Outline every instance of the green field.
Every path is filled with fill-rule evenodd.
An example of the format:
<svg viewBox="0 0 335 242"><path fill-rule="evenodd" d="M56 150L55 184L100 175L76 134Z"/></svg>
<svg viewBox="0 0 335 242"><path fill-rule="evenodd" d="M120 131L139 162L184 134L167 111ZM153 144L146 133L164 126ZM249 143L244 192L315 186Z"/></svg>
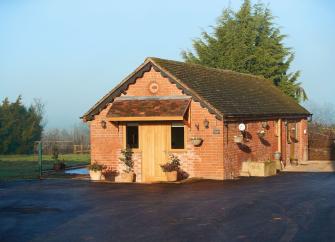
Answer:
<svg viewBox="0 0 335 242"><path fill-rule="evenodd" d="M38 155L0 155L0 180L19 179L29 179L38 178L39 176ZM59 155L59 160L64 160L67 167L70 166L85 165L89 164L90 158L90 154L67 154L63 155ZM42 167L43 171L52 169L54 162L51 157L51 155L44 155L43 158Z"/></svg>

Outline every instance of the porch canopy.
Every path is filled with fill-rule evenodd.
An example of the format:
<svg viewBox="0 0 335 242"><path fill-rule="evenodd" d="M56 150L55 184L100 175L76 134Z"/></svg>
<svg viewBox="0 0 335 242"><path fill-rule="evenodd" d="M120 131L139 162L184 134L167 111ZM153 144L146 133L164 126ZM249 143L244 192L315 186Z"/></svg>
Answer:
<svg viewBox="0 0 335 242"><path fill-rule="evenodd" d="M123 96L115 99L112 105L107 114L107 118L111 121L153 121L176 120L183 120L186 113L189 107L191 101L191 97L187 96Z"/></svg>

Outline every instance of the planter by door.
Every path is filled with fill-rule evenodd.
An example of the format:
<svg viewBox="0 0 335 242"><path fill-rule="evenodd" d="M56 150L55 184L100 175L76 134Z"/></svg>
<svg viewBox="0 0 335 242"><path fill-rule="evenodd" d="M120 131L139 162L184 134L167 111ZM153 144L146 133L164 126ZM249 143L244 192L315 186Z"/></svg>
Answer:
<svg viewBox="0 0 335 242"><path fill-rule="evenodd" d="M101 178L102 172L100 171L96 171L90 170L89 172L91 180L96 181L101 180Z"/></svg>
<svg viewBox="0 0 335 242"><path fill-rule="evenodd" d="M121 182L126 182L130 183L134 181L134 173L132 172L128 172L130 173L121 173L120 178Z"/></svg>
<svg viewBox="0 0 335 242"><path fill-rule="evenodd" d="M173 171L169 172L165 172L165 173L167 180L168 181L170 182L177 181L177 171Z"/></svg>

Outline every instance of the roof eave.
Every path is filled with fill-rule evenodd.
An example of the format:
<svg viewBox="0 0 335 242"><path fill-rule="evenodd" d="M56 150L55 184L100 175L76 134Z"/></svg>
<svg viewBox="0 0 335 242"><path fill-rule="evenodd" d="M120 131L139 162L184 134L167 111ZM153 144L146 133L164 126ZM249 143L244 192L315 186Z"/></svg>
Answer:
<svg viewBox="0 0 335 242"><path fill-rule="evenodd" d="M80 118L85 122L93 120L95 115L101 112L102 109L104 108L117 97L126 91L122 91L118 90L124 85L128 85L132 83L127 83L132 77L136 81L139 72L148 65L148 66L148 70L152 67L157 71L159 71L162 75L164 77L168 78L170 82L176 84L177 88L181 89L184 94L192 96L192 100L199 102L201 106L206 108L220 120L223 120L224 115L207 101L186 85L180 80L173 75L164 68L155 62L152 58L148 57L140 66L125 78L114 88L109 92L102 98L90 109L82 116ZM145 71L148 71L147 70L143 70L140 74L141 77Z"/></svg>
<svg viewBox="0 0 335 242"><path fill-rule="evenodd" d="M255 120L274 119L280 119L278 118L285 119L292 119L307 118L311 116L313 114L307 113L274 113L272 114L245 114L233 115L231 114L224 117L225 121L247 120Z"/></svg>

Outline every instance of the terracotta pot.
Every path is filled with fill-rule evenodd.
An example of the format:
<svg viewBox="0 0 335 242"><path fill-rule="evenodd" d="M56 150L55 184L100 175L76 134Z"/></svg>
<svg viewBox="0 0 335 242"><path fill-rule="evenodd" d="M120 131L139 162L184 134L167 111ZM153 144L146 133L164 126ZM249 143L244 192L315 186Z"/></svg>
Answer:
<svg viewBox="0 0 335 242"><path fill-rule="evenodd" d="M53 165L53 169L56 171L64 170L65 168L65 164L63 163L56 163Z"/></svg>
<svg viewBox="0 0 335 242"><path fill-rule="evenodd" d="M191 141L194 146L200 146L202 144L203 140L202 138L191 138Z"/></svg>
<svg viewBox="0 0 335 242"><path fill-rule="evenodd" d="M173 171L169 172L165 172L165 173L167 180L167 181L172 182L177 181L177 171Z"/></svg>
<svg viewBox="0 0 335 242"><path fill-rule="evenodd" d="M90 170L89 172L91 180L96 181L97 181L101 180L102 172L103 171L96 171Z"/></svg>
<svg viewBox="0 0 335 242"><path fill-rule="evenodd" d="M123 182L127 182L129 183L134 182L134 172L125 173L127 172L123 173L121 173L120 176L120 181Z"/></svg>

